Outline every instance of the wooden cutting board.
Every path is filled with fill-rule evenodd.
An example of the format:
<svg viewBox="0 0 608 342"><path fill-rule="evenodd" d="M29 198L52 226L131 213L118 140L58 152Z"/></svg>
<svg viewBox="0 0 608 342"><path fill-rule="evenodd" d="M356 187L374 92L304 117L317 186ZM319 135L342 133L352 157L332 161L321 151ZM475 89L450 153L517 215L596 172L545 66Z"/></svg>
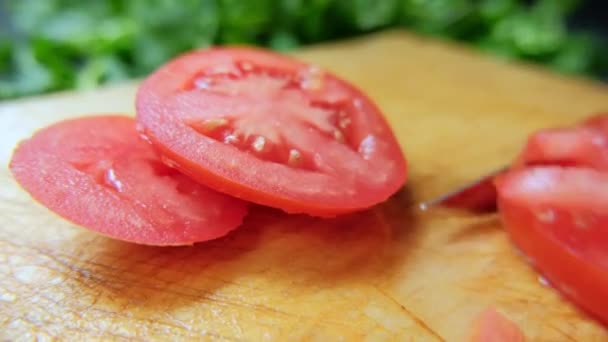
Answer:
<svg viewBox="0 0 608 342"><path fill-rule="evenodd" d="M242 227L226 238L189 247L171 248L144 247L106 239L67 223L30 199L15 182L6 168L13 146L36 129L61 119L89 113L122 111L133 112L134 83L82 93L66 93L0 105L0 157L3 165L0 173L0 334L3 340L130 340L305 340L336 341L341 340L464 341L473 317L490 305L518 323L531 341L608 341L608 332L545 286L512 247L494 214L481 216L444 210L420 213L414 204L472 179L511 160L529 133L541 127L573 122L593 112L608 109L608 87L589 82L555 75L526 66L508 65L454 45L421 39L403 32L389 32L357 40L320 46L297 52L297 56L330 69L364 89L376 100L390 121L409 160L411 169L408 185L391 200L368 211L329 220L287 215L268 208L254 208Z"/></svg>

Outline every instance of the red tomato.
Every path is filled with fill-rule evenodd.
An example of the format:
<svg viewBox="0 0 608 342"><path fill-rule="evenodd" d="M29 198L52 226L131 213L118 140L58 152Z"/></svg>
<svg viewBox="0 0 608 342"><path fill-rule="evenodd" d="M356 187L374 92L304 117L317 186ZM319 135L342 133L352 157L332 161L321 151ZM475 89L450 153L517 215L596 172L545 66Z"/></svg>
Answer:
<svg viewBox="0 0 608 342"><path fill-rule="evenodd" d="M585 120L583 124L589 127L592 127L597 129L601 131L605 134L608 134L608 113L598 113Z"/></svg>
<svg viewBox="0 0 608 342"><path fill-rule="evenodd" d="M520 154L511 166L509 170L541 165L582 166L589 167L600 170L608 171L608 114L594 117L576 126L572 127L544 129L536 132L529 136L527 143ZM494 182L494 175L489 175L488 177L443 201L443 205L479 211L495 209L496 193ZM505 169L501 173L509 171Z"/></svg>
<svg viewBox="0 0 608 342"><path fill-rule="evenodd" d="M472 342L522 342L526 340L522 332L517 325L502 315L493 308L489 308L483 312L475 321L473 325L473 331L469 341Z"/></svg>
<svg viewBox="0 0 608 342"><path fill-rule="evenodd" d="M84 227L112 238L150 245L181 245L212 239L225 235L240 224L246 212L246 203L201 186L174 170L163 164L150 145L139 139L133 119L121 116L97 116L63 121L41 130L18 146L9 166L17 181L38 201L61 216Z"/></svg>
<svg viewBox="0 0 608 342"><path fill-rule="evenodd" d="M503 222L514 242L529 258L531 262L553 286L584 309L598 317L604 322L608 321L608 174L593 169L555 166L529 167L528 168L510 172L497 179L498 205Z"/></svg>
<svg viewBox="0 0 608 342"><path fill-rule="evenodd" d="M608 170L608 134L604 133L598 129L581 125L576 127L541 130L531 135L515 166L530 165L547 164L569 166L586 166L602 170Z"/></svg>
<svg viewBox="0 0 608 342"><path fill-rule="evenodd" d="M328 216L366 208L385 200L398 190L406 181L406 162L392 131L374 103L352 85L319 68L264 50L237 47L211 49L189 53L172 60L147 78L138 91L136 102L138 129L163 151L171 164L203 184L240 198L292 212Z"/></svg>

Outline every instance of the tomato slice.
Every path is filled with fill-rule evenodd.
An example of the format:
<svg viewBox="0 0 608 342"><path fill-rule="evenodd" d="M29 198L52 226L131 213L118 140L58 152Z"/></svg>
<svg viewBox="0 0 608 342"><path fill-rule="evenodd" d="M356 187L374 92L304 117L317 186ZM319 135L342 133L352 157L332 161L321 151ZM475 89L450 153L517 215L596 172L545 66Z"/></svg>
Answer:
<svg viewBox="0 0 608 342"><path fill-rule="evenodd" d="M589 126L582 125L574 127L541 130L531 135L522 153L519 157L515 164L516 166L542 164L547 164L569 166L585 166L608 171L608 135L600 130Z"/></svg>
<svg viewBox="0 0 608 342"><path fill-rule="evenodd" d="M581 307L599 318L604 322L608 321L608 174L588 168L582 168L551 166L543 166L512 171L498 178L496 183L499 195L498 204L502 220L513 241L529 258L533 266L557 289Z"/></svg>
<svg viewBox="0 0 608 342"><path fill-rule="evenodd" d="M166 166L148 143L139 138L133 118L117 115L104 115L63 121L39 131L32 137L19 144L12 157L10 168L15 178L36 200L64 218L91 230L113 238L142 244L159 245L182 245L217 238L226 234L240 224L247 211L246 203L199 185L177 171Z"/></svg>
<svg viewBox="0 0 608 342"><path fill-rule="evenodd" d="M583 122L585 126L594 128L599 130L605 134L608 135L608 113L598 113L593 115Z"/></svg>
<svg viewBox="0 0 608 342"><path fill-rule="evenodd" d="M492 308L488 308L480 314L478 318L474 321L472 334L469 340L471 342L521 342L525 341L525 336L518 326L513 322Z"/></svg>
<svg viewBox="0 0 608 342"><path fill-rule="evenodd" d="M288 212L327 216L363 209L386 200L406 182L406 162L392 131L374 103L355 87L327 72L289 57L258 49L241 47L224 47L191 52L174 59L149 76L138 90L136 102L138 129L160 148L169 163L203 184L218 190L249 201L282 209Z"/></svg>

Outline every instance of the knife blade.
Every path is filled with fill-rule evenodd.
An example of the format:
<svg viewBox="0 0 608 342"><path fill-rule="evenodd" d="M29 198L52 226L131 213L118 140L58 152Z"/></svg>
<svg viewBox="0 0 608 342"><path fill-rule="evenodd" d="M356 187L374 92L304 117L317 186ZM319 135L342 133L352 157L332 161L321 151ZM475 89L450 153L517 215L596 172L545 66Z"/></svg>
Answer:
<svg viewBox="0 0 608 342"><path fill-rule="evenodd" d="M438 206L469 210L480 212L490 212L496 210L496 190L493 181L496 177L508 170L509 166L504 166L472 181L456 189L419 204L419 208L424 211Z"/></svg>

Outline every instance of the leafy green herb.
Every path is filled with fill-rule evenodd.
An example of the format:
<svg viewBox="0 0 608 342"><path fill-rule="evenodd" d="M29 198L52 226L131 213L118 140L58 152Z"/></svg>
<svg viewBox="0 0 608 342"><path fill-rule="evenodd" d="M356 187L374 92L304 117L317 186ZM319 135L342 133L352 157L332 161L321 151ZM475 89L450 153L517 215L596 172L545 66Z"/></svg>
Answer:
<svg viewBox="0 0 608 342"><path fill-rule="evenodd" d="M589 35L568 31L565 18L576 8L576 0L398 0L128 0L117 0L0 0L4 5L4 17L0 11L0 22L8 23L0 28L0 100L73 88L89 88L102 84L146 75L171 58L185 51L215 44L253 44L283 51L307 44L357 35L390 27L405 27L420 33L465 42L496 55L511 59L523 59L543 64L560 72L597 76L608 70L607 53L597 39Z"/></svg>

